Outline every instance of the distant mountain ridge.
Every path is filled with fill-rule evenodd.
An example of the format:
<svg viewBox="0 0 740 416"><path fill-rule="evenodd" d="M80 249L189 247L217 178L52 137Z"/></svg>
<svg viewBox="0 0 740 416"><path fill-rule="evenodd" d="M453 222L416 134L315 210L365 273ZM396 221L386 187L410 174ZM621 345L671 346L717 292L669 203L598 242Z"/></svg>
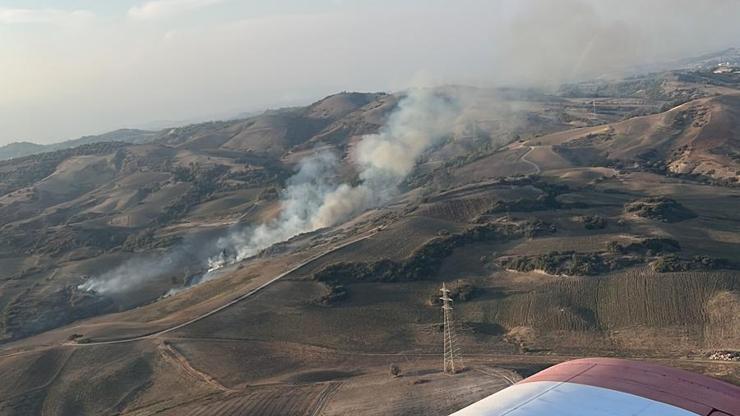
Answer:
<svg viewBox="0 0 740 416"><path fill-rule="evenodd" d="M140 144L150 142L158 137L158 132L138 129L120 129L98 135L89 135L74 139L46 145L38 144L25 141L21 142L15 142L4 146L0 146L0 160L5 160L47 152L66 149L88 144L103 142L118 141L135 144Z"/></svg>
<svg viewBox="0 0 740 416"><path fill-rule="evenodd" d="M670 60L662 62L640 65L634 68L635 73L647 73L677 70L710 70L715 68L721 64L730 64L730 66L740 66L740 48L736 47L731 47L722 50L697 56Z"/></svg>
<svg viewBox="0 0 740 416"><path fill-rule="evenodd" d="M732 47L733 48L728 48L718 52L705 54L700 56L684 59L677 61L686 69L711 69L721 64L729 64L733 66L740 65L740 48Z"/></svg>
<svg viewBox="0 0 740 416"><path fill-rule="evenodd" d="M0 161L71 148L87 144L116 141L134 144L150 143L162 138L166 141L171 141L173 137L166 137L174 132L189 131L203 127L213 128L214 123L219 124L216 120L208 122L165 122L153 123L143 129L125 128L97 135L89 135L56 143L45 145L24 141L14 142L0 147ZM702 55L659 63L644 65L635 68L637 73L650 73L674 70L710 70L721 64L728 64L732 66L740 66L740 48L732 47L723 50ZM268 117L279 113L282 118L292 108L281 108L262 112L245 112L220 120L221 124L231 125L235 122L244 122L249 123L254 119L260 120L259 116ZM361 95L348 94L350 98L357 99ZM296 107L292 110L300 111L303 107ZM345 99L349 98L343 94L338 94ZM167 124L167 128L160 127Z"/></svg>
<svg viewBox="0 0 740 416"><path fill-rule="evenodd" d="M0 147L0 160L4 160L26 156L46 151L49 145L42 145L25 141L21 142L14 142Z"/></svg>

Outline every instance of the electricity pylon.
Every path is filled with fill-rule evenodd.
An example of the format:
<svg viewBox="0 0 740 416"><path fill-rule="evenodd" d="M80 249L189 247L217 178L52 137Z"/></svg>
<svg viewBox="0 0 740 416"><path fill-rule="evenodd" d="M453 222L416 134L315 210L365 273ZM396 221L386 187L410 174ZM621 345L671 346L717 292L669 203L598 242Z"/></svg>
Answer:
<svg viewBox="0 0 740 416"><path fill-rule="evenodd" d="M444 334L444 364L443 371L447 374L453 374L462 370L463 366L461 353L457 344L453 315L452 300L449 296L450 290L446 288L444 282L441 290L443 296L439 298L443 301L442 307L444 320L443 326Z"/></svg>

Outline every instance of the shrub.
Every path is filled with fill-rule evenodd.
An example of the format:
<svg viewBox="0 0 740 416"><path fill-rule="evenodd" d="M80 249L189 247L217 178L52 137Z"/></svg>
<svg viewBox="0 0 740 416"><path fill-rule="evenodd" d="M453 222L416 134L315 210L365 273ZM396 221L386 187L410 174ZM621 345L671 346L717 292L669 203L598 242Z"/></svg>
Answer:
<svg viewBox="0 0 740 416"><path fill-rule="evenodd" d="M612 241L607 244L607 250L612 253L629 254L647 254L652 255L666 253L673 253L681 250L681 246L677 240L668 238L648 238L640 241L623 245L620 244L616 241Z"/></svg>
<svg viewBox="0 0 740 416"><path fill-rule="evenodd" d="M601 229L605 228L607 224L607 220L601 216L595 215L588 215L580 217L580 221L583 223L585 228L590 230L595 229Z"/></svg>
<svg viewBox="0 0 740 416"><path fill-rule="evenodd" d="M651 265L653 269L658 272L675 272L697 270L717 270L722 269L735 270L740 269L740 264L726 259L718 258L714 258L707 256L696 256L690 259L681 258L674 254L659 257Z"/></svg>
<svg viewBox="0 0 740 416"><path fill-rule="evenodd" d="M670 223L677 222L696 217L696 214L682 205L678 202L672 199L663 197L651 197L633 201L625 205L625 211L644 218L652 219Z"/></svg>
<svg viewBox="0 0 740 416"><path fill-rule="evenodd" d="M349 294L347 290L344 285L338 284L334 284L330 283L326 285L328 286L329 292L320 298L318 299L318 303L327 306L335 304L338 302L347 298Z"/></svg>
<svg viewBox="0 0 740 416"><path fill-rule="evenodd" d="M596 275L627 267L640 261L641 259L598 252L584 253L579 253L572 251L559 252L555 251L541 255L507 257L498 260L499 265L504 268L525 272L537 270L542 270L549 274L556 275Z"/></svg>
<svg viewBox="0 0 740 416"><path fill-rule="evenodd" d="M465 302L474 298L480 294L482 290L470 282L459 281L455 284L452 284L448 286L450 290L449 295L450 298L457 302ZM437 291L430 296L430 303L434 305L441 304L440 295Z"/></svg>

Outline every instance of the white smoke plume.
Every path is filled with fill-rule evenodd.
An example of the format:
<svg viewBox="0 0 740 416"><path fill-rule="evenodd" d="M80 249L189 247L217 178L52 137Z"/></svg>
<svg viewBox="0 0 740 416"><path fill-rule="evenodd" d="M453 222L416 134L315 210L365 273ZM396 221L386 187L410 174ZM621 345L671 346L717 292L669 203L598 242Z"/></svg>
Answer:
<svg viewBox="0 0 740 416"><path fill-rule="evenodd" d="M322 151L302 160L295 175L291 177L281 195L281 212L276 219L244 230L232 232L216 241L216 247L184 250L182 246L162 256L132 259L109 271L80 285L80 289L106 294L131 291L151 280L168 273L174 273L183 268L199 250L206 253L208 272L189 283L196 284L216 277L215 271L227 265L255 255L266 248L300 234L337 224L364 210L385 204L399 193L399 186L415 166L421 155L444 138L452 135L461 112L458 100L430 89L415 89L409 91L400 101L379 133L364 136L350 153L349 159L355 166L359 179L356 184L341 183L338 179L339 158L330 151Z"/></svg>
<svg viewBox="0 0 740 416"><path fill-rule="evenodd" d="M214 236L194 233L185 238L185 240L167 251L147 254L137 254L115 267L78 285L78 289L110 295L134 291L147 284L155 283L164 276L177 277L183 277L187 280L196 277L188 275L190 270L198 270L202 265L204 257L203 253L215 253L213 246Z"/></svg>
<svg viewBox="0 0 740 416"><path fill-rule="evenodd" d="M127 261L115 268L95 278L86 281L78 286L78 289L88 291L96 292L101 294L120 293L125 293L138 287L145 282L163 274L175 271L179 265L177 259L167 259L162 262L162 258L149 257L145 258L134 258Z"/></svg>
<svg viewBox="0 0 740 416"><path fill-rule="evenodd" d="M243 231L235 232L218 240L218 245L222 250L220 254L209 259L209 271L217 269L236 260L241 260L256 254L263 249L301 233L312 229L310 225L313 217L322 205L324 196L336 189L335 178L338 161L335 155L329 152L321 152L300 161L298 172L288 180L287 186L283 191L281 197L281 213L277 219Z"/></svg>
<svg viewBox="0 0 740 416"><path fill-rule="evenodd" d="M79 285L77 289L105 294L125 293L138 289L144 284L164 275L181 275L188 265L192 265L192 256L200 250L194 248L192 244L185 243L166 253L162 254L131 258L120 265L94 278L90 279Z"/></svg>
<svg viewBox="0 0 740 416"><path fill-rule="evenodd" d="M364 209L386 203L398 190L398 186L414 168L418 159L425 151L445 137L451 135L461 111L456 101L449 97L440 95L429 89L418 89L412 91L398 103L398 108L391 115L386 125L379 133L363 137L354 151L354 159L360 173L360 184L354 187L344 184L326 195L320 208L311 221L314 228L330 226Z"/></svg>
<svg viewBox="0 0 740 416"><path fill-rule="evenodd" d="M364 210L384 204L398 193L398 187L413 169L418 159L425 151L445 137L451 135L460 113L460 108L455 100L447 96L443 96L430 89L416 89L410 91L401 101L379 133L363 137L350 155L359 173L359 184L336 183L336 171L339 161L332 153L321 152L302 161L298 173L290 179L282 197L282 212L276 220L247 231L233 234L221 240L218 244L225 250L219 255L209 260L209 270L214 270L234 261L238 261L253 255L275 243L284 241L298 234L334 225ZM227 252L235 253L232 258Z"/></svg>

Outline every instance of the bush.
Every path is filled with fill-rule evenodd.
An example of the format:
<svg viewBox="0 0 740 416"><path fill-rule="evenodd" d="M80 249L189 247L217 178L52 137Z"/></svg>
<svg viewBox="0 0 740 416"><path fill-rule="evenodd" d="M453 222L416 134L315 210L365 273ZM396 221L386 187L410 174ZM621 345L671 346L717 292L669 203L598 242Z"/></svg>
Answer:
<svg viewBox="0 0 740 416"><path fill-rule="evenodd" d="M572 251L559 252L555 251L541 255L508 257L498 260L499 265L504 268L525 272L540 270L552 275L596 275L627 267L641 261L641 259L615 255L607 253L594 252L590 253L579 253Z"/></svg>
<svg viewBox="0 0 740 416"><path fill-rule="evenodd" d="M585 228L589 230L596 229L601 229L605 228L607 224L607 220L601 216L595 215L588 215L580 217L580 221L583 223Z"/></svg>
<svg viewBox="0 0 740 416"><path fill-rule="evenodd" d="M697 215L673 199L662 197L651 197L633 201L625 205L625 211L629 213L633 213L638 216L645 218L657 220L669 223L682 221L688 219L695 218Z"/></svg>
<svg viewBox="0 0 740 416"><path fill-rule="evenodd" d="M668 238L648 238L638 242L622 245L615 241L612 241L607 244L607 249L609 252L623 254L647 254L652 255L666 253L673 253L681 250L681 246L677 240Z"/></svg>
<svg viewBox="0 0 740 416"><path fill-rule="evenodd" d="M347 298L349 294L347 290L344 286L340 284L336 284L328 283L329 292L320 298L319 297L318 303L327 306L335 304L338 302Z"/></svg>
<svg viewBox="0 0 740 416"><path fill-rule="evenodd" d="M651 265L656 272L676 272L698 270L717 270L721 269L734 270L740 269L740 264L726 259L718 258L714 258L707 256L695 256L690 259L681 258L674 254L659 257Z"/></svg>
<svg viewBox="0 0 740 416"><path fill-rule="evenodd" d="M465 302L474 298L480 294L482 290L469 282L459 281L456 284L447 286L450 290L449 295L450 298L457 302ZM430 296L430 303L433 305L441 304L440 295L437 291Z"/></svg>

